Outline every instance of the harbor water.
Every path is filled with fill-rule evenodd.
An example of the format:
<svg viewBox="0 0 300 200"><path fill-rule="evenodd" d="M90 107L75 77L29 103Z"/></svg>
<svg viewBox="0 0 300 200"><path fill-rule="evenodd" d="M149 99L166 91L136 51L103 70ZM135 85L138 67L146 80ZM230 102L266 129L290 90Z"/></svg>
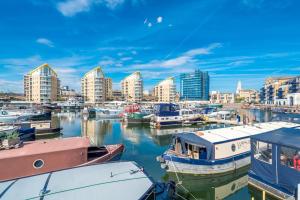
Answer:
<svg viewBox="0 0 300 200"><path fill-rule="evenodd" d="M156 161L156 157L162 154L170 146L172 135L183 131L190 131L226 127L222 124L199 125L195 127L174 128L162 129L152 129L147 126L128 126L120 121L115 119L111 120L105 119L89 119L76 112L63 112L53 114L52 118L52 122L63 128L61 135L47 136L50 137L67 137L86 136L90 138L92 144L97 145L123 143L125 146L125 151L122 156L121 160L127 160L134 161L143 167L151 177L158 181L164 181L173 180L182 183L178 185L179 196L178 199L251 199L251 196L256 196L257 192L252 188L248 188L247 177L248 168L239 170L230 174L212 177L207 177L166 173L164 169L161 168L160 163ZM273 113L265 111L255 110L247 110L250 114L254 116L257 121L264 121L279 120L300 122L300 116L298 115Z"/></svg>

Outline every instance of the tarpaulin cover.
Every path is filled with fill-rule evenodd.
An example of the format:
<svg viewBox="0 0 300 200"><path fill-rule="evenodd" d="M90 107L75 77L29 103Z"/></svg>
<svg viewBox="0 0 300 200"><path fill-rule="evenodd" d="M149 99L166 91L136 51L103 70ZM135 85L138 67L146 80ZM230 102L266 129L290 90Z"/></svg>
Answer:
<svg viewBox="0 0 300 200"><path fill-rule="evenodd" d="M300 183L300 171L282 164L280 159L281 147L290 147L296 150L300 150L300 129L296 127L297 128L283 128L257 135L251 136L252 153L251 156L251 173L258 177L264 181L280 189L286 190L293 194L296 194L298 184ZM256 141L261 141L272 144L272 164L267 163L254 158L254 154L255 144Z"/></svg>

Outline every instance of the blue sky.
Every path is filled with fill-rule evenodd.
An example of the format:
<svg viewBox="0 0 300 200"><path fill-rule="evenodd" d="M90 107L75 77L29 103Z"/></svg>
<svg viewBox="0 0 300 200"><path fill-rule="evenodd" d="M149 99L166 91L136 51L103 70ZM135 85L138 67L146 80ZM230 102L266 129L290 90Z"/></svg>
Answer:
<svg viewBox="0 0 300 200"><path fill-rule="evenodd" d="M114 88L119 88L119 82L127 75L135 71L141 71L144 79L145 89L150 89L161 80L170 76L178 77L180 73L192 71L197 68L209 72L211 77L211 90L234 91L238 80L242 81L243 87L259 89L266 77L284 75L300 75L300 1L295 0L147 0L19 0L10 0L0 2L0 91L8 91L23 92L23 75L35 67L46 62L50 64L58 73L63 85L67 85L79 91L80 87L80 78L84 73L98 65L102 66L105 76L113 78Z"/></svg>

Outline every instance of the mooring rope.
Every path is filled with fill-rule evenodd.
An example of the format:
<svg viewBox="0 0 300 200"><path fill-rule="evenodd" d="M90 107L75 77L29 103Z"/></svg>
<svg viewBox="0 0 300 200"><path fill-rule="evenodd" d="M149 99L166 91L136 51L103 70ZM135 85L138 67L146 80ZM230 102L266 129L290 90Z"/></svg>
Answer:
<svg viewBox="0 0 300 200"><path fill-rule="evenodd" d="M186 192L192 196L195 200L197 200L197 199L188 189L184 187L182 183L183 183L179 178L178 174L177 173L177 169L172 159L172 156L170 156L170 159L173 165L175 174L178 182L178 183L177 185L176 183L176 188L178 184L179 186L180 185L185 191Z"/></svg>

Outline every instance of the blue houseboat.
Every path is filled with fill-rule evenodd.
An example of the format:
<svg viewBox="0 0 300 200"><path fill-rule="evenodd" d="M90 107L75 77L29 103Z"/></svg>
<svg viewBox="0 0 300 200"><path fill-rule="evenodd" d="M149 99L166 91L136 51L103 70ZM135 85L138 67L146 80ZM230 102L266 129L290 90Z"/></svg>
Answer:
<svg viewBox="0 0 300 200"><path fill-rule="evenodd" d="M267 132L262 134L251 136L251 168L249 172L249 184L263 191L263 194L267 193L280 199L294 199L298 198L300 179L300 124L298 127L290 128L283 128Z"/></svg>
<svg viewBox="0 0 300 200"><path fill-rule="evenodd" d="M267 132L285 127L289 128L298 126L298 124L283 122L270 122L266 123L244 126L239 126L202 131L188 132L177 134L173 137L173 142L169 150L166 151L163 155L158 157L157 160L161 162L161 166L171 172L206 175L213 174L218 174L230 172L237 169L248 166L250 163L250 152L251 148L250 141L250 136Z"/></svg>

